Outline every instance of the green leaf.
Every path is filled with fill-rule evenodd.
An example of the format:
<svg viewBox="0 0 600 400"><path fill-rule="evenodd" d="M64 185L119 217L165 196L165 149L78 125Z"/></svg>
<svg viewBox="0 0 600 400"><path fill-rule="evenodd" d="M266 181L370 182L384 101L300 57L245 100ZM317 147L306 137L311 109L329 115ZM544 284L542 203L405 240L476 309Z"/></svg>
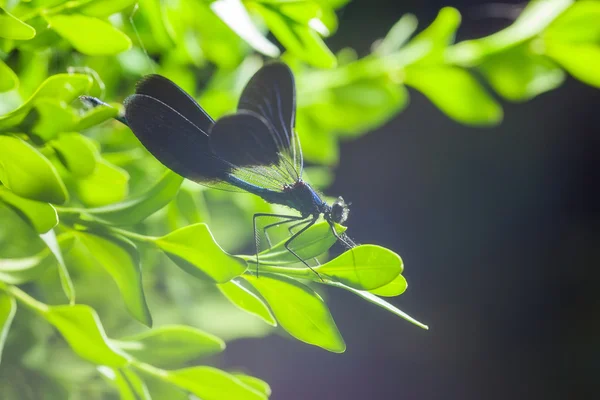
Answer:
<svg viewBox="0 0 600 400"><path fill-rule="evenodd" d="M33 280L39 277L54 261L52 254L49 249L46 249L32 256L20 258L0 258L0 281L1 281L11 284L22 284Z"/></svg>
<svg viewBox="0 0 600 400"><path fill-rule="evenodd" d="M243 259L226 253L215 241L206 224L201 223L187 226L172 232L160 238L156 239L155 244L176 264L185 271L202 279L208 279L217 283L224 283L241 274L246 270L246 264Z"/></svg>
<svg viewBox="0 0 600 400"><path fill-rule="evenodd" d="M240 0L218 0L211 3L210 6L214 13L238 35L257 51L265 55L272 57L277 57L280 53L278 48L266 38L256 27L248 14L246 9Z"/></svg>
<svg viewBox="0 0 600 400"><path fill-rule="evenodd" d="M283 14L276 6L256 3L252 3L252 8L257 10L264 19L269 29L286 48L291 53L300 59L315 67L322 68L332 68L336 66L337 61L334 55L325 44L319 35L307 25L300 24L293 19Z"/></svg>
<svg viewBox="0 0 600 400"><path fill-rule="evenodd" d="M188 394L183 390L167 381L163 380L163 378L149 373L143 373L143 379L153 400L167 399L170 400L190 400Z"/></svg>
<svg viewBox="0 0 600 400"><path fill-rule="evenodd" d="M241 282L235 278L230 281L217 286L223 295L237 307L260 318L268 324L276 327L277 323L270 310L263 300L249 289L244 286Z"/></svg>
<svg viewBox="0 0 600 400"><path fill-rule="evenodd" d="M17 40L28 40L33 38L37 34L34 28L15 17L11 14L0 7L0 37L8 39Z"/></svg>
<svg viewBox="0 0 600 400"><path fill-rule="evenodd" d="M505 98L514 101L521 101L528 100L540 94L558 87L564 80L565 75L562 69L545 57L533 53L528 45L521 45L493 55L485 59L480 66L481 71L494 89Z"/></svg>
<svg viewBox="0 0 600 400"><path fill-rule="evenodd" d="M423 93L439 108L450 117L460 122L471 125L480 126L495 125L502 121L503 113L501 106L490 96L476 79L468 72L462 69L454 67L407 67L406 72L406 83Z"/></svg>
<svg viewBox="0 0 600 400"><path fill-rule="evenodd" d="M53 254L57 262L60 281L64 293L71 304L75 304L75 289L68 270L66 266L62 255L61 248L70 248L74 241L73 235L67 234L60 235L60 244L53 230L52 230L40 236L44 241Z"/></svg>
<svg viewBox="0 0 600 400"><path fill-rule="evenodd" d="M375 289L369 290L369 292L379 296L388 297L393 297L401 295L407 288L407 281L402 275L398 275L394 280L385 285Z"/></svg>
<svg viewBox="0 0 600 400"><path fill-rule="evenodd" d="M374 245L361 245L349 250L332 260L313 269L324 277L335 280L357 289L364 290L372 290L383 286L393 281L403 270L403 264L401 259L397 254L392 251L382 247Z"/></svg>
<svg viewBox="0 0 600 400"><path fill-rule="evenodd" d="M423 31L413 38L410 45L426 45L429 49L425 56L419 59L415 65L438 64L443 62L444 52L449 45L454 42L455 35L461 21L461 15L457 9L450 7L444 7L439 12L435 20Z"/></svg>
<svg viewBox="0 0 600 400"><path fill-rule="evenodd" d="M1 364L2 354L5 342L17 309L17 304L15 299L4 292L0 290L0 362Z"/></svg>
<svg viewBox="0 0 600 400"><path fill-rule="evenodd" d="M76 120L75 111L62 101L58 101L48 98L36 100L35 109L37 113L35 122L31 131L43 141L47 141L54 138L60 132L71 130Z"/></svg>
<svg viewBox="0 0 600 400"><path fill-rule="evenodd" d="M87 305L74 305L70 306L58 306L48 307L44 314L44 316L62 335L76 354L83 358L95 364L113 367L122 367L127 365L129 361L128 356L124 354L116 347L112 346L105 333L96 311Z"/></svg>
<svg viewBox="0 0 600 400"><path fill-rule="evenodd" d="M48 203L31 200L18 196L12 192L0 186L0 199L16 209L24 215L37 232L41 234L47 232L53 228L58 224L58 216L56 211L53 206Z"/></svg>
<svg viewBox="0 0 600 400"><path fill-rule="evenodd" d="M176 196L183 181L182 177L169 170L167 170L157 182L147 191L139 195L129 198L122 202L98 208L87 209L86 212L92 215L95 219L105 223L116 225L133 225L142 221L165 206Z"/></svg>
<svg viewBox="0 0 600 400"><path fill-rule="evenodd" d="M69 42L78 51L84 54L91 55L112 55L120 53L131 48L132 43L128 36L114 27L109 23L97 18L75 14L68 15L46 15L45 17L52 29Z"/></svg>
<svg viewBox="0 0 600 400"><path fill-rule="evenodd" d="M547 43L545 51L547 55L554 59L558 63L570 74L577 79L589 85L600 88L600 44L586 44L564 43L553 42L555 43Z"/></svg>
<svg viewBox="0 0 600 400"><path fill-rule="evenodd" d="M95 17L107 17L120 11L121 11L134 4L138 0L101 0L103 1L98 1L84 2L80 7L74 8L77 12L88 16Z"/></svg>
<svg viewBox="0 0 600 400"><path fill-rule="evenodd" d="M96 165L92 174L75 182L75 190L79 199L88 207L99 207L118 202L124 199L128 192L128 188L129 174L123 169L113 165L102 159L97 159Z"/></svg>
<svg viewBox="0 0 600 400"><path fill-rule="evenodd" d="M349 291L361 297L366 300L383 308L402 318L411 323L424 329L430 329L427 325L423 324L391 304L369 292L365 291L358 290L337 282L325 282L329 285L338 287Z"/></svg>
<svg viewBox="0 0 600 400"><path fill-rule="evenodd" d="M0 116L0 129L15 126L21 123L35 104L40 100L45 99L50 99L54 102L60 102L69 103L79 96L86 92L91 88L93 81L90 76L82 74L57 74L46 79L31 96L28 100L16 109L4 115Z"/></svg>
<svg viewBox="0 0 600 400"><path fill-rule="evenodd" d="M418 22L416 17L412 14L405 14L394 24L385 37L376 46L374 50L374 54L379 55L387 55L399 50L408 40L417 28Z"/></svg>
<svg viewBox="0 0 600 400"><path fill-rule="evenodd" d="M68 196L65 186L51 162L35 148L21 139L14 136L0 135L0 181L9 189L19 196L35 200L59 204L66 203Z"/></svg>
<svg viewBox="0 0 600 400"><path fill-rule="evenodd" d="M167 372L166 380L205 400L222 400L225 393L229 399L243 400L266 400L267 396L242 381L234 376L218 369L210 367L200 366Z"/></svg>
<svg viewBox="0 0 600 400"><path fill-rule="evenodd" d="M118 115L119 111L115 104L115 107L99 106L85 112L79 119L75 124L73 128L76 131L81 131L97 125L107 120L114 118Z"/></svg>
<svg viewBox="0 0 600 400"><path fill-rule="evenodd" d="M128 312L135 318L142 323L148 326L152 326L152 319L145 298L142 285L142 278L137 251L125 242L110 239L90 233L78 232L77 236L81 243L86 247L90 254L90 258L96 261L98 265L108 272L117 285L125 303Z"/></svg>
<svg viewBox="0 0 600 400"><path fill-rule="evenodd" d="M564 12L553 21L544 32L542 36L545 42L551 42L555 41L559 42L580 43L591 43L600 41L600 25L598 22L600 19L600 2L596 1L581 0L575 2Z"/></svg>
<svg viewBox="0 0 600 400"><path fill-rule="evenodd" d="M330 247L334 245L337 239L332 233L329 225L326 221L322 221L313 225L294 240L290 246L302 259L310 259L326 252ZM289 238L287 238L282 241L272 246L271 248L259 253L259 264L268 265L283 265L296 263L300 260L285 248L285 244ZM256 266L256 255L244 255L243 258L251 265ZM344 233L347 228L336 223L336 230L338 234Z"/></svg>
<svg viewBox="0 0 600 400"><path fill-rule="evenodd" d="M309 287L287 277L261 274L259 278L247 275L244 276L268 303L279 324L291 335L301 341L321 347L331 352L342 353L346 348L344 341L323 299Z"/></svg>
<svg viewBox="0 0 600 400"><path fill-rule="evenodd" d="M81 134L74 132L60 134L57 139L53 140L50 144L56 151L59 158L62 163L67 169L72 174L77 177L85 177L90 175L94 172L96 165L96 158L97 150L93 143Z"/></svg>
<svg viewBox="0 0 600 400"><path fill-rule="evenodd" d="M19 83L19 80L17 76L12 70L12 69L5 64L1 59L0 61L0 92L4 92L12 90L18 87Z"/></svg>
<svg viewBox="0 0 600 400"><path fill-rule="evenodd" d="M272 392L270 387L268 383L262 380L255 377L243 374L233 373L233 376L240 380L245 384L264 394L265 396L269 397Z"/></svg>
<svg viewBox="0 0 600 400"><path fill-rule="evenodd" d="M354 136L376 128L388 121L408 104L408 94L406 88L385 77L384 78L364 79L348 83L342 86L331 89L313 104L303 110L310 112L311 117L323 128L345 136Z"/></svg>
<svg viewBox="0 0 600 400"><path fill-rule="evenodd" d="M449 48L446 53L446 61L452 63L464 66L473 66L479 64L483 58L497 52L503 51L511 47L516 46L530 39L539 34L545 29L560 15L573 4L573 0L538 0L529 2L525 8L514 23L508 27L489 36L477 39L463 41Z"/></svg>
<svg viewBox="0 0 600 400"><path fill-rule="evenodd" d="M197 329L191 327L178 325L170 325L161 327L139 334L114 341L121 349L140 361L157 366L167 366L181 364L206 356L221 352L225 348L225 344L220 338Z"/></svg>

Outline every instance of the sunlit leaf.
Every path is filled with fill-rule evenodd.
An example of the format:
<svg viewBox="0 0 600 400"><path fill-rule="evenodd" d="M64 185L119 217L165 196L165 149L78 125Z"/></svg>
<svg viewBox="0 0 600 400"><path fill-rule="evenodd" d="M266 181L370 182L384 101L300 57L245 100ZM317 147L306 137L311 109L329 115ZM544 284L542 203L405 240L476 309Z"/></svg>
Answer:
<svg viewBox="0 0 600 400"><path fill-rule="evenodd" d="M51 28L68 41L78 51L84 54L91 55L111 55L120 53L131 48L132 43L128 36L114 27L109 23L97 18L75 14L68 15L46 15L45 17Z"/></svg>
<svg viewBox="0 0 600 400"><path fill-rule="evenodd" d="M110 239L93 234L80 232L76 236L82 244L86 247L89 252L89 256L98 263L98 265L108 272L117 285L127 308L130 314L139 321L148 326L152 326L152 321L148 307L146 302L142 285L141 271L136 249L131 249L127 243Z"/></svg>
<svg viewBox="0 0 600 400"><path fill-rule="evenodd" d="M443 62L444 52L448 46L454 42L455 34L461 22L461 15L457 9L450 7L444 7L439 12L436 18L428 27L413 38L410 44L417 45L426 45L429 50L426 55L418 60L417 64L421 65L436 64Z"/></svg>
<svg viewBox="0 0 600 400"><path fill-rule="evenodd" d="M14 89L18 86L19 82L17 75L13 72L11 68L6 65L1 59L0 61L0 92L4 92L9 91Z"/></svg>
<svg viewBox="0 0 600 400"><path fill-rule="evenodd" d="M0 116L0 129L18 125L23 121L36 102L42 99L50 99L54 102L61 102L69 103L76 98L89 90L92 85L92 78L87 75L79 74L58 74L50 77L45 80L30 97L27 101L14 110L4 115Z"/></svg>
<svg viewBox="0 0 600 400"><path fill-rule="evenodd" d="M99 207L118 202L124 199L128 192L128 187L129 175L125 170L109 163L103 159L97 159L93 173L75 182L75 190L79 199L87 206L92 207Z"/></svg>
<svg viewBox="0 0 600 400"><path fill-rule="evenodd" d="M241 282L235 278L230 281L223 284L218 285L219 290L236 306L241 309L260 318L270 325L274 326L278 325L270 310L263 300L249 289L244 286Z"/></svg>
<svg viewBox="0 0 600 400"><path fill-rule="evenodd" d="M427 325L423 324L391 304L384 300L378 297L372 293L367 291L358 290L337 282L327 282L328 285L335 286L349 291L361 297L366 300L383 308L402 318L411 323L424 329L430 329Z"/></svg>
<svg viewBox="0 0 600 400"><path fill-rule="evenodd" d="M60 238L60 243L53 230L52 230L40 236L44 241L53 254L57 264L59 276L62 288L71 305L75 303L75 289L68 270L65 264L61 249L61 248L65 248L69 249L72 245L75 238L69 234L63 234Z"/></svg>
<svg viewBox="0 0 600 400"><path fill-rule="evenodd" d="M128 357L117 348L110 343L107 337L97 314L92 308L86 305L75 305L71 306L58 306L48 307L43 316L60 332L73 350L76 353L81 357L95 364L104 365L112 367L122 367L128 364Z"/></svg>
<svg viewBox="0 0 600 400"><path fill-rule="evenodd" d="M17 309L17 304L15 299L4 292L0 290L0 362L1 364L2 354L4 347L5 342Z"/></svg>
<svg viewBox="0 0 600 400"><path fill-rule="evenodd" d="M282 13L278 8L268 4L253 3L252 7L258 11L271 31L286 48L297 57L316 67L325 68L331 68L335 66L337 62L336 58L323 41L317 32L308 26L297 22Z"/></svg>
<svg viewBox="0 0 600 400"><path fill-rule="evenodd" d="M210 7L228 26L257 51L272 57L277 57L279 54L279 49L262 34L253 23L244 6L240 0L218 0L211 3Z"/></svg>
<svg viewBox="0 0 600 400"><path fill-rule="evenodd" d="M322 254L328 250L337 240L333 234L330 225L325 220L312 226L292 241L289 247L295 251L302 259L309 259ZM285 248L285 244L289 237L260 253L258 258L259 264L272 265L283 265L299 262L298 258ZM256 255L241 256L248 261L249 265L256 265ZM344 233L347 228L336 224L336 230L338 234Z"/></svg>
<svg viewBox="0 0 600 400"><path fill-rule="evenodd" d="M596 44L586 44L560 43L547 43L545 53L552 58L558 63L570 74L577 79L589 85L600 88L600 52L600 43Z"/></svg>
<svg viewBox="0 0 600 400"><path fill-rule="evenodd" d="M67 201L68 195L65 186L51 162L30 144L14 136L0 135L0 181L9 189L19 196L30 199L53 203L61 204Z"/></svg>
<svg viewBox="0 0 600 400"><path fill-rule="evenodd" d="M378 288L370 290L368 291L378 296L389 297L393 297L401 295L406 290L407 286L407 281L402 275L398 275L396 278L387 284Z"/></svg>
<svg viewBox="0 0 600 400"><path fill-rule="evenodd" d="M292 336L304 342L321 347L332 352L340 353L345 351L346 345L323 299L309 287L287 277L262 274L258 277L245 275L244 278L251 283L268 303L279 324Z"/></svg>
<svg viewBox="0 0 600 400"><path fill-rule="evenodd" d="M374 245L362 245L357 247L350 249L334 259L313 269L324 277L324 279L329 278L343 283L354 288L364 290L372 290L383 286L393 281L403 270L403 264L401 258L395 253L385 248Z"/></svg>
<svg viewBox="0 0 600 400"><path fill-rule="evenodd" d="M592 0L582 0L571 3L573 4L553 21L543 33L543 37L544 41L553 42L557 41L563 43L567 42L572 43L591 43L600 41L600 25L598 22L600 19L600 2Z"/></svg>
<svg viewBox="0 0 600 400"><path fill-rule="evenodd" d="M189 395L179 387L154 375L146 373L143 373L143 379L150 394L154 400L158 399L181 400L189 400Z"/></svg>
<svg viewBox="0 0 600 400"><path fill-rule="evenodd" d="M489 95L478 81L468 72L461 68L439 66L441 67L410 67L406 69L406 83L423 93L439 108L450 117L458 121L466 124L482 126L498 124L502 120L503 114L501 106Z"/></svg>
<svg viewBox="0 0 600 400"><path fill-rule="evenodd" d="M477 65L483 58L492 54L520 44L532 38L542 32L554 20L573 4L573 0L539 0L537 1L530 1L514 23L502 30L485 37L476 39L463 41L449 48L446 54L446 60L452 63L465 66L470 66Z"/></svg>
<svg viewBox="0 0 600 400"><path fill-rule="evenodd" d="M268 398L261 392L246 384L241 380L230 374L215 368L201 366L203 367L193 367L169 372L165 380L167 380L204 400L221 400L226 392L228 398L239 400L264 400Z"/></svg>
<svg viewBox="0 0 600 400"><path fill-rule="evenodd" d="M122 202L117 203L98 208L94 208L85 210L96 219L105 223L117 225L133 225L143 220L169 203L176 195L183 180L182 177L169 170L147 191L139 195L131 197Z"/></svg>
<svg viewBox="0 0 600 400"><path fill-rule="evenodd" d="M86 177L93 173L96 166L96 157L97 149L87 138L76 132L70 132L61 134L49 144L56 150L60 160L67 169L76 177Z"/></svg>
<svg viewBox="0 0 600 400"><path fill-rule="evenodd" d="M518 101L528 100L540 94L558 87L564 80L565 75L561 68L545 57L534 54L530 51L529 46L518 46L503 52L497 53L485 59L480 68L485 77L496 91L509 100Z"/></svg>
<svg viewBox="0 0 600 400"><path fill-rule="evenodd" d="M100 123L110 119L114 118L118 115L119 109L116 107L112 107L100 106L91 109L82 114L75 124L73 129L76 131L81 131L100 124Z"/></svg>
<svg viewBox="0 0 600 400"><path fill-rule="evenodd" d="M240 380L245 384L264 394L265 396L269 397L272 392L270 387L268 383L262 380L255 377L243 374L233 373L233 376Z"/></svg>
<svg viewBox="0 0 600 400"><path fill-rule="evenodd" d="M2 38L18 40L27 40L31 39L35 36L36 32L34 28L15 17L11 14L0 7L0 37Z"/></svg>
<svg viewBox="0 0 600 400"><path fill-rule="evenodd" d="M88 16L95 17L100 17L100 18L109 16L127 8L128 7L136 3L136 0L104 0L102 1L98 1L84 2L80 7L74 8L77 12Z"/></svg>
<svg viewBox="0 0 600 400"><path fill-rule="evenodd" d="M191 327L180 325L170 325L156 328L150 331L120 339L115 342L121 349L140 361L157 366L166 366L182 364L206 356L220 352L225 348L225 344L222 340L215 336Z"/></svg>
<svg viewBox="0 0 600 400"><path fill-rule="evenodd" d="M246 263L242 259L227 253L217 244L208 228L205 224L194 224L174 231L156 240L156 245L167 254L172 261L185 271L202 279L208 279L217 283L224 283L243 273L246 268ZM202 246L197 245L202 242Z"/></svg>
<svg viewBox="0 0 600 400"><path fill-rule="evenodd" d="M378 55L385 55L390 54L398 50L408 41L409 37L413 34L417 27L418 22L416 17L412 14L405 14L392 26L385 38L378 42L373 52Z"/></svg>
<svg viewBox="0 0 600 400"><path fill-rule="evenodd" d="M48 203L31 200L21 197L6 189L0 187L0 200L1 200L13 207L23 214L38 233L46 233L58 224L58 216L56 211L53 206Z"/></svg>

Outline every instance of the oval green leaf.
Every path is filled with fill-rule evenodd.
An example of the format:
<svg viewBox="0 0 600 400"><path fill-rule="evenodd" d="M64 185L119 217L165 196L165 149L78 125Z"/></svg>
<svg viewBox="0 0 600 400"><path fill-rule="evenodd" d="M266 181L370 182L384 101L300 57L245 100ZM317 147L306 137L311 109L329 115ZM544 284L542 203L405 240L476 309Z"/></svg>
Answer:
<svg viewBox="0 0 600 400"><path fill-rule="evenodd" d="M22 122L34 105L41 99L50 99L55 102L61 101L68 103L86 92L91 88L93 81L90 76L82 74L57 74L46 79L31 96L28 100L16 109L7 114L0 116L0 128L5 128L17 125Z"/></svg>
<svg viewBox="0 0 600 400"><path fill-rule="evenodd" d="M96 311L87 305L75 305L71 306L56 306L50 307L44 312L44 316L63 336L75 353L81 357L95 364L104 365L112 367L122 367L127 365L129 361L128 356L110 344L110 342L105 333Z"/></svg>
<svg viewBox="0 0 600 400"><path fill-rule="evenodd" d="M269 398L272 392L270 387L268 383L258 378L251 376L243 374L233 373L233 376L240 380L247 385L262 393Z"/></svg>
<svg viewBox="0 0 600 400"><path fill-rule="evenodd" d="M68 198L66 188L56 170L49 160L30 144L17 137L0 135L0 181L9 189L19 196L30 199L59 204L65 203Z"/></svg>
<svg viewBox="0 0 600 400"><path fill-rule="evenodd" d="M73 129L76 131L81 131L97 125L105 121L116 117L120 110L116 107L99 106L85 112L78 120L75 124Z"/></svg>
<svg viewBox="0 0 600 400"><path fill-rule="evenodd" d="M0 363L1 365L2 353L6 339L16 312L17 306L16 300L11 296L0 290Z"/></svg>
<svg viewBox="0 0 600 400"><path fill-rule="evenodd" d="M561 43L555 42L546 44L546 54L558 63L571 75L575 78L589 85L600 88L600 44L592 43L585 43L581 44L571 43Z"/></svg>
<svg viewBox="0 0 600 400"><path fill-rule="evenodd" d="M240 258L226 253L215 241L206 224L201 223L188 226L174 231L162 237L155 240L156 245L176 264L185 271L202 279L208 279L217 283L224 283L241 274L246 270L246 263Z"/></svg>
<svg viewBox="0 0 600 400"><path fill-rule="evenodd" d="M96 166L96 156L97 150L93 143L81 134L75 132L61 133L57 139L53 140L50 144L56 151L60 161L70 173L77 177L86 177L93 173Z"/></svg>
<svg viewBox="0 0 600 400"><path fill-rule="evenodd" d="M324 301L317 293L307 286L287 277L262 274L258 278L253 276L244 276L268 303L279 324L292 336L301 341L321 347L331 352L340 353L344 352L346 348L344 341Z"/></svg>
<svg viewBox="0 0 600 400"><path fill-rule="evenodd" d="M93 173L82 179L78 179L75 183L75 191L82 203L89 207L98 207L118 202L124 199L128 192L128 188L129 174L123 169L111 164L102 158L97 158L95 167Z"/></svg>
<svg viewBox="0 0 600 400"><path fill-rule="evenodd" d="M393 297L398 296L404 293L407 288L407 281L402 275L398 275L394 280L385 285L375 289L369 290L369 292L379 296L388 297Z"/></svg>
<svg viewBox="0 0 600 400"><path fill-rule="evenodd" d="M120 339L114 343L139 361L158 366L171 366L188 362L204 356L215 354L224 350L225 344L220 338L192 327L177 325L169 325L160 327L140 334Z"/></svg>
<svg viewBox="0 0 600 400"><path fill-rule="evenodd" d="M58 224L58 215L54 207L48 203L31 200L21 197L6 189L0 187L0 199L16 209L26 217L28 221L38 233L42 234L47 232L53 228Z"/></svg>
<svg viewBox="0 0 600 400"><path fill-rule="evenodd" d="M68 41L78 51L84 54L91 55L112 55L120 53L131 48L132 43L128 36L114 27L109 23L97 18L75 14L68 15L49 15L45 16L51 28Z"/></svg>
<svg viewBox="0 0 600 400"><path fill-rule="evenodd" d="M403 264L400 256L392 251L380 246L372 245L362 245L357 247L350 249L334 259L320 266L313 268L317 273L321 274L324 279L330 279L341 282L356 289L365 290L372 290L383 286L393 281L403 270Z"/></svg>
<svg viewBox="0 0 600 400"><path fill-rule="evenodd" d="M413 87L424 94L442 111L450 117L462 123L477 126L497 125L503 119L503 111L500 105L490 96L476 79L468 72L462 69L454 67L428 67L416 66L406 68L406 84Z"/></svg>
<svg viewBox="0 0 600 400"><path fill-rule="evenodd" d="M163 174L163 175L149 190L139 195L130 198L118 203L99 208L93 208L85 211L101 222L116 225L133 225L142 221L165 206L176 196L183 181L182 177L169 170Z"/></svg>
<svg viewBox="0 0 600 400"><path fill-rule="evenodd" d="M137 2L137 0L104 0L102 1L97 1L85 2L80 6L76 8L77 12L88 16L95 17L107 17L120 11L128 7Z"/></svg>
<svg viewBox="0 0 600 400"><path fill-rule="evenodd" d="M44 98L36 101L35 105L35 109L37 113L37 119L31 130L34 134L44 141L52 139L60 132L72 130L77 117L73 109L63 102L48 98Z"/></svg>
<svg viewBox="0 0 600 400"><path fill-rule="evenodd" d="M0 6L0 37L13 40L28 40L33 38L37 34L34 28L15 17Z"/></svg>
<svg viewBox="0 0 600 400"><path fill-rule="evenodd" d="M307 260L322 254L335 244L337 239L332 233L330 225L325 221L313 225L295 239L290 246L302 259ZM259 264L268 265L283 265L297 263L300 261L296 257L285 248L285 243L289 238L286 239L276 244L270 248L260 253L258 258ZM252 266L256 266L256 256L252 255L244 255L243 258ZM338 234L344 233L347 228L336 223L336 230Z"/></svg>
<svg viewBox="0 0 600 400"><path fill-rule="evenodd" d="M79 232L77 236L80 242L86 247L90 254L90 259L96 260L96 263L109 273L117 285L125 303L128 312L135 318L142 323L148 326L152 326L152 319L145 298L142 285L142 278L137 251L130 245L124 242L115 240L89 233Z"/></svg>
<svg viewBox="0 0 600 400"><path fill-rule="evenodd" d="M267 396L242 381L234 376L221 370L210 367L200 366L183 369L168 372L165 379L172 383L204 400L219 400L223 399L223 395L227 393L227 398L239 400L266 400Z"/></svg>
<svg viewBox="0 0 600 400"><path fill-rule="evenodd" d="M263 300L235 278L230 281L216 286L230 302L240 309L256 316L272 326L276 326L277 323L270 310Z"/></svg>

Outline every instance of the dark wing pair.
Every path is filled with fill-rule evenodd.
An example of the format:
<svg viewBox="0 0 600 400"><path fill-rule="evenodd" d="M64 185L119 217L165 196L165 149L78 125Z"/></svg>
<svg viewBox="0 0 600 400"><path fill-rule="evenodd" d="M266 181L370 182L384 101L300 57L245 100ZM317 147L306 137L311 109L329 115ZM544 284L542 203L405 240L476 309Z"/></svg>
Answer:
<svg viewBox="0 0 600 400"><path fill-rule="evenodd" d="M253 191L254 188L281 191L286 184L292 184L300 178L302 173L302 156L297 136L294 132L295 114L295 91L293 74L284 63L271 63L264 66L250 79L241 96L237 113L223 117L215 122L200 106L195 100L173 82L159 75L150 75L138 83L135 94L125 100L125 117L129 126L140 141L160 162L180 175L205 185L221 189Z"/></svg>

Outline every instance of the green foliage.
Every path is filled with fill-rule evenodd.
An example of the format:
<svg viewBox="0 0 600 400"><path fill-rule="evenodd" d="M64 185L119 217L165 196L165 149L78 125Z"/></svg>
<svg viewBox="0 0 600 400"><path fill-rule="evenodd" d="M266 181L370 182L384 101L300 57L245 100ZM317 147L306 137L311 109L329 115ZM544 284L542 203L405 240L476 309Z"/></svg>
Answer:
<svg viewBox="0 0 600 400"><path fill-rule="evenodd" d="M271 392L267 383L255 377L196 364L226 348L215 332L229 339L261 336L280 328L299 340L335 352L343 352L346 345L319 290L333 285L421 327L427 327L382 298L402 295L407 287L400 256L376 245L360 245L310 270L283 248L288 233L285 227L272 229L273 247L261 247L257 266L255 254L240 254L253 247L250 216L255 213L283 211L251 196L208 190L164 169L115 118L121 110L119 103L143 74L154 72L170 77L196 98L216 118L233 110L244 84L263 62L252 50L271 57L280 56L294 69L298 95L297 128L306 160L318 166L305 170L305 178L323 190L332 179L328 168L338 163L338 141L357 137L382 125L409 105L409 87L422 93L446 115L465 125L487 126L499 123L503 115L501 103L486 87L509 101L524 101L559 87L567 74L600 88L600 1L539 0L531 2L512 25L487 37L455 43L455 34L462 20L459 11L444 7L432 24L417 34L417 17L407 14L394 25L387 36L374 42L371 54L359 59L351 48L334 55L323 40L338 29L336 13L348 0L235 0L162 2L155 0L0 1L0 345L2 362L11 366L0 371L0 399L16 399L32 392L31 398L106 398L109 391L123 399L187 399L189 393L203 399L267 399ZM291 246L304 258L324 260L336 239L324 221L304 232ZM89 110L77 98L84 94L116 102ZM21 388L11 376L29 377L38 386ZM266 37L270 31L279 46ZM338 235L347 229L336 225Z"/></svg>

